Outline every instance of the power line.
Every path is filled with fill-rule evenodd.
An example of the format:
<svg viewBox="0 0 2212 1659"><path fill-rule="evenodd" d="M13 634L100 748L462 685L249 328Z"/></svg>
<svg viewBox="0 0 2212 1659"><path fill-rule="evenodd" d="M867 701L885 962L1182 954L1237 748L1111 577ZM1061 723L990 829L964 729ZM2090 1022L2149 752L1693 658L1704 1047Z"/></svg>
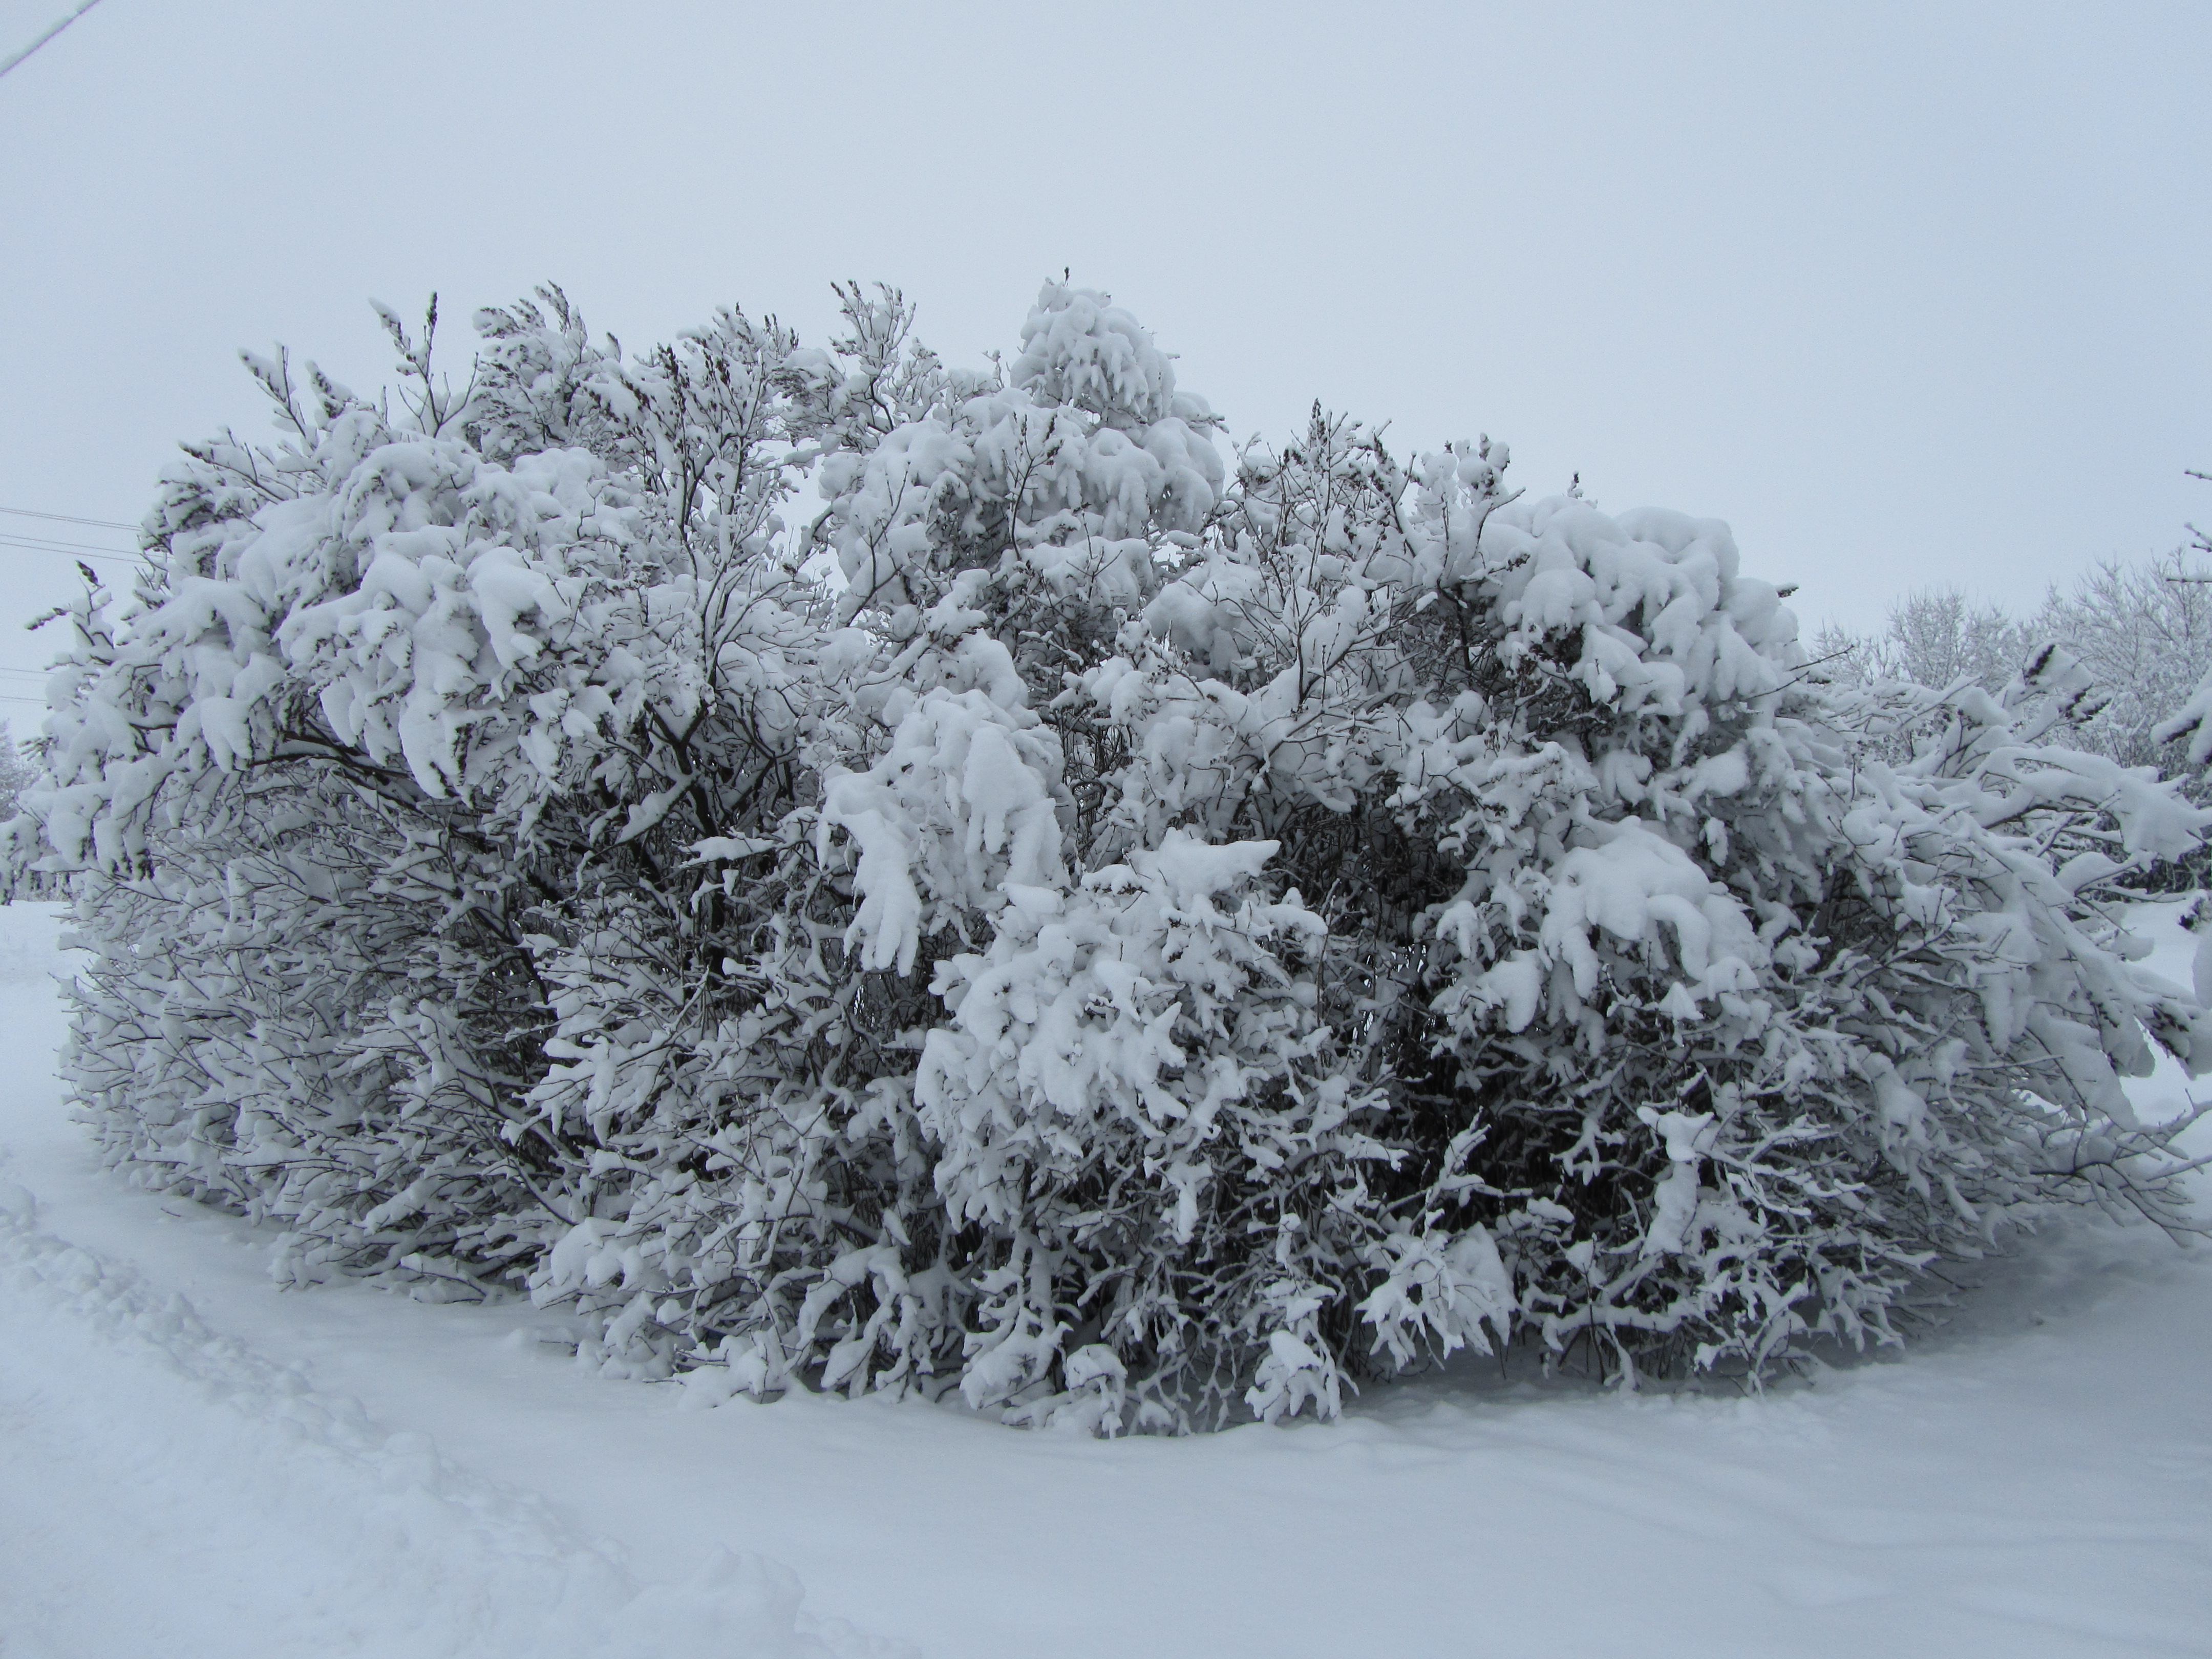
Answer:
<svg viewBox="0 0 2212 1659"><path fill-rule="evenodd" d="M10 553L49 553L58 560L92 560L99 564L137 564L137 556L131 553L97 553L90 549L78 549L50 542L43 547L36 542L25 542L9 535L0 535L0 549L6 549Z"/></svg>
<svg viewBox="0 0 2212 1659"><path fill-rule="evenodd" d="M6 538L0 538L0 551L43 554L71 561L89 560L94 562L118 563L134 566L142 562L122 555L64 552L61 550L10 543Z"/></svg>
<svg viewBox="0 0 2212 1659"><path fill-rule="evenodd" d="M73 562L85 560L137 566L141 562L140 556L84 543L0 531L0 550L45 553L69 558ZM0 506L0 514L55 522L130 532L137 527L119 522Z"/></svg>
<svg viewBox="0 0 2212 1659"><path fill-rule="evenodd" d="M46 554L58 558L66 558L75 562L88 560L95 563L135 565L137 562L113 556L88 555L85 554L66 555L47 549L10 547L0 541L0 553Z"/></svg>
<svg viewBox="0 0 2212 1659"><path fill-rule="evenodd" d="M21 537L0 530L0 544L72 554L89 554L106 557L135 560L140 556L129 550L40 537Z"/></svg>
<svg viewBox="0 0 2212 1659"><path fill-rule="evenodd" d="M0 64L0 76L4 76L91 9L99 0L81 0L73 10L52 25L29 45Z"/></svg>
<svg viewBox="0 0 2212 1659"><path fill-rule="evenodd" d="M137 525L0 506L0 514L97 527L108 528L135 532L138 528Z"/></svg>

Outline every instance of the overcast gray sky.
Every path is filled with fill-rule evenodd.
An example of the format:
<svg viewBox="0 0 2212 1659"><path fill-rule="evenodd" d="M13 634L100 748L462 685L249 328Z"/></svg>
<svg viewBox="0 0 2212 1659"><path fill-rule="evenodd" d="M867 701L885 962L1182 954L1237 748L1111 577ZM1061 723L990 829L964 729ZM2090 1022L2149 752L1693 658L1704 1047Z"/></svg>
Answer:
<svg viewBox="0 0 2212 1659"><path fill-rule="evenodd" d="M1996 5L926 6L107 0L0 82L0 507L135 521L176 438L261 418L233 354L281 340L367 392L389 367L364 299L415 312L434 287L464 351L471 310L558 279L598 327L645 345L733 301L823 336L834 277L889 279L921 302L923 336L955 362L1012 343L1040 277L1066 266L1136 311L1239 434L1287 433L1313 399L1389 427L1402 449L1486 431L1511 442L1520 483L1550 494L1577 471L1604 507L1657 503L1731 520L1750 569L1801 584L1800 616L1869 627L1908 587L1951 582L2022 607L2099 556L2149 556L2212 514L2212 6ZM0 544L0 620L52 603L74 580L62 555ZM0 56L35 37L71 0L0 0ZM0 515L0 534L128 544L128 535ZM0 668L42 661L39 640L0 630Z"/></svg>

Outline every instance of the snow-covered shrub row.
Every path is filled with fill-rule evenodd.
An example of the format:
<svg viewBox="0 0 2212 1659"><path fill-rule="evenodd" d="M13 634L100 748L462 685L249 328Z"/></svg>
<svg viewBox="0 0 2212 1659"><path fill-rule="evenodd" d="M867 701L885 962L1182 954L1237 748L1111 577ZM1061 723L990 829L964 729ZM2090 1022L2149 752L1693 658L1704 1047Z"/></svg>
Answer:
<svg viewBox="0 0 2212 1659"><path fill-rule="evenodd" d="M586 1358L715 1400L791 1389L951 1390L1012 1420L1119 1431L1337 1410L1358 1381L1522 1337L1613 1371L1767 1369L1815 1336L1895 1340L1899 1297L1931 1261L1980 1251L2047 1202L2084 1199L2188 1226L2167 1127L2136 1124L2118 1085L2163 1046L2195 1069L2212 1061L2212 1020L2138 969L2112 897L2128 871L2194 847L2212 821L2154 776L2066 746L2085 678L2062 653L2039 653L2002 693L1831 684L1718 521L1516 495L1487 440L1399 462L1370 430L1319 414L1297 442L1236 455L1149 333L1103 295L1052 283L993 374L951 372L915 343L896 294L844 292L847 331L822 351L734 312L643 357L594 343L559 293L481 316L477 376L455 396L398 323L400 410L283 360L252 361L285 435L193 445L150 515L136 592L80 603L17 854L72 870L85 973L66 1074L112 1158L144 1182L283 1222L285 1274L384 1273L456 1296L520 1290L590 1317ZM810 476L827 505L802 532L780 517Z"/></svg>

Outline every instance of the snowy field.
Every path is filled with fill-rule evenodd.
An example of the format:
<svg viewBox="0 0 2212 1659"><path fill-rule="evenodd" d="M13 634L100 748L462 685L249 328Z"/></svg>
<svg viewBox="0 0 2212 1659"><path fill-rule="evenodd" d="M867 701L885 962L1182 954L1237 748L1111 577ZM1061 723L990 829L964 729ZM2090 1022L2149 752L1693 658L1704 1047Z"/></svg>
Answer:
<svg viewBox="0 0 2212 1659"><path fill-rule="evenodd" d="M1470 1370L1369 1395L1339 1424L1106 1443L1013 1431L925 1405L799 1399L686 1413L674 1389L604 1381L578 1370L531 1309L425 1306L356 1285L280 1292L265 1276L270 1236L105 1176L63 1109L49 1058L62 1032L52 908L0 909L0 1653L7 1659L310 1656L921 1655L943 1659L1328 1655L2064 1656L2212 1653L2212 1249L2082 1222L1993 1272L1983 1292L1906 1358L1856 1365L1768 1394L1622 1396ZM2167 909L2154 969L2187 983L2190 951ZM2151 1107L2179 1094L2164 1073L2139 1092Z"/></svg>

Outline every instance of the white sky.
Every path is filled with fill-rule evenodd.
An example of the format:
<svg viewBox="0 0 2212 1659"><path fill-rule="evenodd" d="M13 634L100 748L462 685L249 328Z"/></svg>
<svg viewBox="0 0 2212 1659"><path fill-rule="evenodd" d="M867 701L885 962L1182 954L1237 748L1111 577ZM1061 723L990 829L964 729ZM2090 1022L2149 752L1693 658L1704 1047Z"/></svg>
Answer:
<svg viewBox="0 0 2212 1659"><path fill-rule="evenodd" d="M1752 570L1801 584L1800 617L1870 627L1904 589L1947 581L2021 607L2100 555L2142 557L2175 546L2188 517L2212 523L2212 7L1984 5L925 6L107 0L0 83L0 507L136 521L176 438L263 419L233 353L282 341L368 392L389 367L366 297L413 313L438 289L459 361L470 312L550 277L629 345L650 344L732 300L825 335L833 277L889 279L921 302L923 336L956 363L1012 343L1038 279L1065 266L1137 311L1239 434L1288 433L1312 399L1390 426L1401 449L1485 431L1511 442L1520 483L1550 494L1577 471L1604 507L1657 503L1731 520ZM55 602L75 581L63 556L0 544L0 623ZM0 0L0 56L32 39L70 0ZM129 537L0 515L0 532L128 545ZM41 663L42 641L4 628L0 669Z"/></svg>

